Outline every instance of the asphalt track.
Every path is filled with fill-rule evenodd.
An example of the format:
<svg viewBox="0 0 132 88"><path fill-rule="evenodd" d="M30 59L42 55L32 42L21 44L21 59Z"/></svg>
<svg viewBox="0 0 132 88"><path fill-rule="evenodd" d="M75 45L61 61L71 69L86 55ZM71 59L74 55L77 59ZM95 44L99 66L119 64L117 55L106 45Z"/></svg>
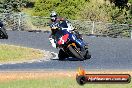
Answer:
<svg viewBox="0 0 132 88"><path fill-rule="evenodd" d="M51 70L75 70L80 66L81 66L86 69L91 70L103 70L107 69L122 70L131 70L132 68L132 40L130 39L109 38L99 37L101 38L84 36L84 40L89 43L89 50L91 53L92 54L92 58L88 60L82 61L76 61L72 60L72 62L70 59L63 61L58 61L58 59L52 59L48 61L44 61L28 63L7 64L1 64L0 67L0 71L5 70L46 70L44 69ZM7 31L9 38L10 39L0 39L0 43L5 44L9 44L23 46L34 48L51 51L52 52L58 53L58 50L53 48L48 40L49 33L45 33L41 32L39 33L20 31Z"/></svg>

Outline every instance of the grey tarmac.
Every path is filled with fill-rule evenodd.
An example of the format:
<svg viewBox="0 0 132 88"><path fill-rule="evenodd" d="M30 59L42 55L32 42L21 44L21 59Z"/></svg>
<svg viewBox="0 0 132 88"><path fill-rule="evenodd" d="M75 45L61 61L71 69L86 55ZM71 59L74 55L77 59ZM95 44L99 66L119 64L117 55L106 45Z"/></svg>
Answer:
<svg viewBox="0 0 132 88"><path fill-rule="evenodd" d="M25 63L7 64L1 64L0 67L0 71L4 71L9 70L13 71L14 70L21 70L19 71L30 70L74 70L79 69L77 68L81 66L84 68L88 70L106 70L110 69L115 70L128 70L132 69L132 40L130 39L113 38L105 37L95 37L83 36L84 40L89 44L89 51L91 52L92 58L84 61L79 61L68 59L64 61L59 61L58 58L54 59L51 58L50 60L46 61L35 62L29 63L23 62ZM51 46L49 41L48 38L50 34L51 33L37 32L39 33L34 32L18 31L7 31L9 38L10 39L0 39L0 43L5 44L17 45L22 46L34 48L48 51L56 53L58 53L58 49L56 49ZM74 57L73 59L75 59Z"/></svg>

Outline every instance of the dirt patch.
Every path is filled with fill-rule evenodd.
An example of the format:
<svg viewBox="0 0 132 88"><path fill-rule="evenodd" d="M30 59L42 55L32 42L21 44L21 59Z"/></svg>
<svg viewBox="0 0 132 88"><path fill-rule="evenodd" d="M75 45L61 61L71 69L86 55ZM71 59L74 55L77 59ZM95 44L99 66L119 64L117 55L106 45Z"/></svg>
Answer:
<svg viewBox="0 0 132 88"><path fill-rule="evenodd" d="M65 78L69 77L71 78L75 78L77 73L77 71L36 71L22 72L18 71L20 72L15 71L17 72L13 71L9 71L11 72L0 72L0 82L4 82L14 80L30 79L41 79L56 78L63 78L61 77ZM124 70L126 71L86 71L87 74L130 74L132 77L132 71L128 71Z"/></svg>
<svg viewBox="0 0 132 88"><path fill-rule="evenodd" d="M0 75L0 82L4 82L13 80L17 80L30 79L43 79L54 78L69 77L74 77L74 74L71 74L75 72L55 72L45 71L43 72L1 72Z"/></svg>

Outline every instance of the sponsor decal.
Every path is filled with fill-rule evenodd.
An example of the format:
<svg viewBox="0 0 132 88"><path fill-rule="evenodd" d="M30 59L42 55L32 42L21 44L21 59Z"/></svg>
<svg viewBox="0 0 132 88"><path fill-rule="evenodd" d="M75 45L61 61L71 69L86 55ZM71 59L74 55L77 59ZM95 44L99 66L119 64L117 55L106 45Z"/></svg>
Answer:
<svg viewBox="0 0 132 88"><path fill-rule="evenodd" d="M109 83L130 83L131 81L131 76L128 74L86 74L85 70L81 69L80 67L79 70L77 74L76 75L76 80L78 84L82 85L88 83L106 83L104 84Z"/></svg>

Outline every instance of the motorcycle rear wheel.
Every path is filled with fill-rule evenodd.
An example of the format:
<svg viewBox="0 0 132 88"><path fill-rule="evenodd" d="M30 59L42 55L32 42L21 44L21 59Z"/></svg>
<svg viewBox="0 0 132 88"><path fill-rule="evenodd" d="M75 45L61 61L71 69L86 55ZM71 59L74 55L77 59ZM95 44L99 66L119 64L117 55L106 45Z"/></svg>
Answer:
<svg viewBox="0 0 132 88"><path fill-rule="evenodd" d="M5 30L6 29L1 28L0 31L0 38L2 38L5 39L3 38L8 39L8 36Z"/></svg>
<svg viewBox="0 0 132 88"><path fill-rule="evenodd" d="M91 57L91 53L87 50L85 55L85 59L90 59Z"/></svg>
<svg viewBox="0 0 132 88"><path fill-rule="evenodd" d="M61 48L58 55L59 60L64 60L64 59L69 57L69 55L65 53Z"/></svg>

